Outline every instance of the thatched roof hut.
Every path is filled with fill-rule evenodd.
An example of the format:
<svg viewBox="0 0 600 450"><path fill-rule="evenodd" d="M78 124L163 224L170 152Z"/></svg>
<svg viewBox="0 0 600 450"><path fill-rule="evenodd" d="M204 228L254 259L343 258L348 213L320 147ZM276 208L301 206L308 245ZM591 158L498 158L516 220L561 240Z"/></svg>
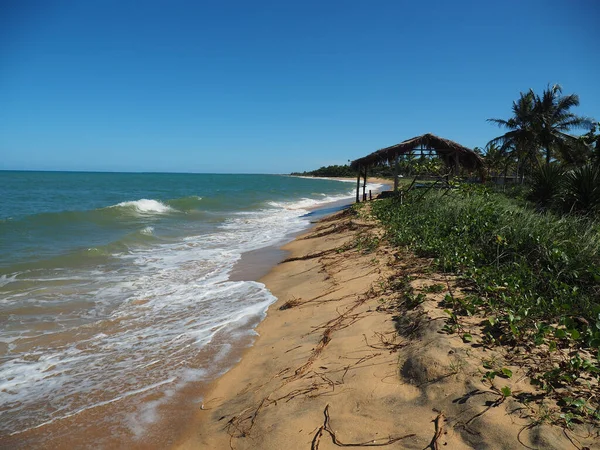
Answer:
<svg viewBox="0 0 600 450"><path fill-rule="evenodd" d="M356 169L392 163L395 161L397 156L408 154L419 147L434 152L450 167L455 167L456 163L460 166L470 170L477 170L483 167L483 160L476 152L453 141L439 137L429 133L403 141L398 144L378 150L368 155L351 162L351 167Z"/></svg>
<svg viewBox="0 0 600 450"><path fill-rule="evenodd" d="M484 164L483 160L476 152L453 141L439 137L429 133L403 141L398 144L378 150L368 155L351 162L351 167L358 172L357 182L356 201L359 201L360 176L364 177L363 192L363 199L366 199L365 187L366 189L367 168L374 166L392 164L396 161L399 156L409 154L416 150L421 153L430 155L434 153L450 168L457 174L461 166L470 171L478 170L483 178L483 170ZM396 171L394 187L395 191L398 186L398 176Z"/></svg>

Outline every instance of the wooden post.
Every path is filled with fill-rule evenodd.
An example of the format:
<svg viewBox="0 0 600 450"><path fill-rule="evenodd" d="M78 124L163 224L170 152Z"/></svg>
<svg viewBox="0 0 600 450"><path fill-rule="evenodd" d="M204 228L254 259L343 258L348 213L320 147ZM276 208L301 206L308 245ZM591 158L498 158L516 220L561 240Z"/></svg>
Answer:
<svg viewBox="0 0 600 450"><path fill-rule="evenodd" d="M358 203L360 202L359 195L360 184L361 170L360 166L358 166L357 171L357 178L356 197L356 203Z"/></svg>
<svg viewBox="0 0 600 450"><path fill-rule="evenodd" d="M459 157L457 151L455 154L455 176L458 177L459 173Z"/></svg>
<svg viewBox="0 0 600 450"><path fill-rule="evenodd" d="M399 155L397 154L394 160L394 192L397 192L398 188L399 181L398 178L398 169Z"/></svg>
<svg viewBox="0 0 600 450"><path fill-rule="evenodd" d="M366 191L367 173L367 166L365 166L364 171L364 175L363 192L363 201L365 201L367 200Z"/></svg>

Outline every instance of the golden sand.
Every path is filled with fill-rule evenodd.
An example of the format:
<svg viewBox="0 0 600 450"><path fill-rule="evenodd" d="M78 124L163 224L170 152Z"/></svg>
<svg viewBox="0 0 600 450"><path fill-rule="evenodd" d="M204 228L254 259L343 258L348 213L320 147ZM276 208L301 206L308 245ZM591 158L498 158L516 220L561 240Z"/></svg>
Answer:
<svg viewBox="0 0 600 450"><path fill-rule="evenodd" d="M448 292L459 294L453 279L430 271L430 262L382 245L370 246L381 233L375 224L348 211L323 220L312 230L284 247L291 256L262 279L279 300L269 308L267 318L256 328L260 336L235 367L212 384L201 408L176 447L180 449L332 449L347 445L380 445L385 448L442 449L491 448L524 448L555 449L575 448L561 428L543 424L532 425L536 419L522 404L499 395L499 389L507 384L514 392L527 388L526 376L518 367L510 367L514 377L491 384L482 380L484 359L502 365L502 354L464 342L459 335L442 333L447 317L439 303ZM408 297L391 286L405 279L415 294L424 293L418 305L411 305ZM595 446L589 438L578 436L580 448ZM443 289L425 289L433 284L442 285Z"/></svg>

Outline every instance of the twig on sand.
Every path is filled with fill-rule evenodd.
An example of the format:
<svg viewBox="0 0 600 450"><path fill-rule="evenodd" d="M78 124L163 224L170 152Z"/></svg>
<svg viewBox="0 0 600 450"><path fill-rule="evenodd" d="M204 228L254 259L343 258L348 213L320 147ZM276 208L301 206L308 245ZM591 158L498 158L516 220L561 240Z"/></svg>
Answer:
<svg viewBox="0 0 600 450"><path fill-rule="evenodd" d="M318 450L320 441L322 435L324 430L324 426L320 426L317 431L317 432L314 437L311 444L311 450Z"/></svg>
<svg viewBox="0 0 600 450"><path fill-rule="evenodd" d="M407 345L406 343L398 343L394 342L398 336L396 332L388 333L393 335L392 339L386 338L385 334L380 332L374 331L374 335L379 339L380 345L374 344L369 344L366 336L363 332L363 338L367 346L374 349L381 350L388 350L392 353Z"/></svg>
<svg viewBox="0 0 600 450"><path fill-rule="evenodd" d="M566 427L564 430L563 428L563 433L566 437L577 450L589 450L589 447L583 447L579 441L574 437L571 437L568 433Z"/></svg>
<svg viewBox="0 0 600 450"><path fill-rule="evenodd" d="M323 237L328 235L340 233L344 231L354 231L360 228L374 228L378 225L373 224L369 224L357 223L351 220L349 220L336 225L332 225L322 226L316 229L314 233L312 233L300 239L305 240Z"/></svg>
<svg viewBox="0 0 600 450"><path fill-rule="evenodd" d="M330 341L333 330L332 328L327 328L323 334L318 344L312 352L311 355L303 365L296 369L293 375L285 378L286 382L287 383L297 379L303 375L306 371L313 363L315 359L319 356Z"/></svg>
<svg viewBox="0 0 600 450"><path fill-rule="evenodd" d="M354 310L367 301L367 298L357 300L349 309L348 308L345 312L314 329L313 332L317 330L324 329L322 336L317 346L312 351L311 355L306 362L295 371L293 375L285 378L286 383L293 381L299 378L310 368L313 363L319 356L332 339L332 335L334 332L350 326L365 316L361 313L351 314Z"/></svg>
<svg viewBox="0 0 600 450"><path fill-rule="evenodd" d="M434 420L435 432L429 447L432 450L440 450L439 444L439 440L443 433L444 424L445 416L443 412L440 412Z"/></svg>
<svg viewBox="0 0 600 450"><path fill-rule="evenodd" d="M373 447L386 446L407 438L415 436L415 434L408 434L403 436L392 438L390 437L387 441L380 442L376 439L370 441L359 443L344 443L339 440L335 432L330 426L329 405L328 403L324 410L324 421L323 425L319 427L312 441L311 450L318 450L320 441L324 431L327 432L331 437L334 444L341 447Z"/></svg>
<svg viewBox="0 0 600 450"><path fill-rule="evenodd" d="M529 430L533 428L535 426L539 424L535 422L532 422L522 427L517 435L517 439L520 444L524 447L531 450L535 450L534 448L529 446L522 441L521 435L525 430Z"/></svg>
<svg viewBox="0 0 600 450"><path fill-rule="evenodd" d="M285 310L293 308L300 305L302 300L295 297L293 295L292 298L288 300L282 305L279 308L279 310Z"/></svg>
<svg viewBox="0 0 600 450"><path fill-rule="evenodd" d="M294 261L305 260L317 258L337 251L337 249L328 249L330 250L326 250L301 256L297 257L291 257L286 259L282 261L281 262L280 264L286 263Z"/></svg>

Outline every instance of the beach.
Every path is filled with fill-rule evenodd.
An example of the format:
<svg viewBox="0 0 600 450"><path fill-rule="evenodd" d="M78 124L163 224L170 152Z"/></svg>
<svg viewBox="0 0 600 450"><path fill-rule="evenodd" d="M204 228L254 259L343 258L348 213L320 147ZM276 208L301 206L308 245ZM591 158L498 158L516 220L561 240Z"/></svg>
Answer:
<svg viewBox="0 0 600 450"><path fill-rule="evenodd" d="M327 450L365 447L424 450L457 449L600 450L600 63L598 57L600 2L289 2L8 2L2 9L2 128L0 168L0 450Z"/></svg>
<svg viewBox="0 0 600 450"><path fill-rule="evenodd" d="M280 247L324 215L351 203L354 197L353 184L337 180L305 179L284 176L177 174L109 174L12 172L4 175L0 189L7 200L0 209L0 317L0 448L162 448L174 444L202 400L206 385L232 367L255 338L254 329L276 297L258 280L287 255ZM381 185L369 184L374 191Z"/></svg>
<svg viewBox="0 0 600 450"><path fill-rule="evenodd" d="M515 400L498 395L500 385L509 385L513 392L529 389L523 369L507 364L501 351L470 345L457 336L442 332L447 316L439 303L446 294L460 295L460 288L452 277L432 272L430 261L388 246L381 239L381 231L373 221L348 210L323 219L311 230L283 247L289 256L261 280L279 300L269 307L266 319L256 328L258 336L236 366L209 386L202 402L174 449L332 449L341 446L384 446L388 448L536 448L553 449L570 448L572 438L562 429L537 420ZM492 360L512 371L511 378L492 385L483 380L481 362ZM581 448L593 448L593 438L576 435ZM418 304L410 304L417 294Z"/></svg>
<svg viewBox="0 0 600 450"><path fill-rule="evenodd" d="M284 202L274 203L270 188L254 211L236 210L207 234L179 236L174 243L130 248L130 253L148 255L158 291L152 295L121 293L119 310L146 312L145 326L127 324L128 316L113 314L66 333L43 333L35 340L16 340L23 355L17 362L27 369L49 359L37 346L60 337L79 351L66 354L65 360L52 356L53 363L20 394L26 400L38 391L49 393L43 398L31 397L37 403L9 404L0 412L26 429L0 435L1 448L254 449L328 449L344 446L380 446L388 448L532 448L555 449L570 448L574 438L581 448L593 448L596 431L586 425L573 434L544 422L541 410L524 406L513 395L542 395L530 386L527 370L501 348L483 346L481 318L461 318L461 333L448 333L447 298L459 299L465 289L452 275L435 272L432 260L419 258L404 249L388 245L382 226L370 215L371 201L350 209L348 186L336 187L339 196L321 194L319 180ZM135 202L136 207L173 208L167 212L138 214L134 226L146 231L149 219L159 232L163 222L186 230L205 225L204 215L190 226L187 221L202 211L202 199L193 197L194 209L181 216L182 199ZM75 383L78 366L115 391L124 376L130 383L120 393L99 389L86 393L86 380ZM145 336L136 347L122 346L122 353L108 353L91 343L125 342L141 333ZM15 274L5 278L4 293L13 291L34 276ZM222 252L229 258L219 273L204 276ZM196 334L196 324L211 319L210 338ZM138 275L127 254L118 271ZM103 333L82 341L82 333L100 326ZM98 370L87 361L107 359L116 358ZM373 187L389 186L389 180L369 179ZM485 374L491 370L504 375L491 381ZM13 387L2 392L6 399L19 392ZM58 383L63 372L72 376L64 386ZM76 355L86 357L82 366L72 365ZM59 407L61 399L68 399L76 408ZM293 183L297 181L275 178L274 183ZM18 386L13 379L4 378L8 386ZM35 286L44 285L45 279L38 276ZM159 262L169 271L155 271ZM128 368L122 375L114 372L121 367ZM152 305L162 306L152 315ZM10 358L2 368L10 369ZM501 394L508 387L512 395Z"/></svg>

